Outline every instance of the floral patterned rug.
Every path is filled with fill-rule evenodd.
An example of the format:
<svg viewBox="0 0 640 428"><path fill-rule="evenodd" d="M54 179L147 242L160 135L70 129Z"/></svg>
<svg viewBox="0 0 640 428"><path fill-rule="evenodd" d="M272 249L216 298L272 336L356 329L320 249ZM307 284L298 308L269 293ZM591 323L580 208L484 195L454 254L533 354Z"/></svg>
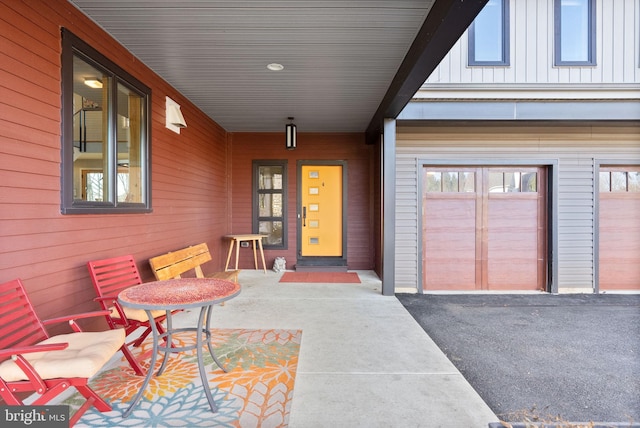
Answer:
<svg viewBox="0 0 640 428"><path fill-rule="evenodd" d="M195 350L173 354L163 374L152 378L135 410L125 420L122 415L144 381L143 377L135 375L123 356L118 366L101 372L90 381L90 386L113 407L111 412L102 413L91 407L83 416L75 427L255 427L266 428L287 426L292 399L302 332L297 330L212 329L212 344L219 360L229 372L225 374L215 363L205 348L203 352L210 388L218 409L218 413L212 413L201 385ZM195 343L195 333L179 333L174 336L174 346ZM85 400L77 393L61 403L69 405L72 414ZM135 355L150 353L152 343L148 338L139 348L135 348ZM142 366L147 369L151 359L147 356Z"/></svg>

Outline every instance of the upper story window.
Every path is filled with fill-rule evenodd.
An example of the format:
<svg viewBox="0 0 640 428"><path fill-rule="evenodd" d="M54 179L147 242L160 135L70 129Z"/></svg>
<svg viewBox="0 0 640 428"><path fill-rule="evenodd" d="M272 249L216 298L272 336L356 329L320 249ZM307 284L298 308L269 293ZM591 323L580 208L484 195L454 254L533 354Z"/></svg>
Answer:
<svg viewBox="0 0 640 428"><path fill-rule="evenodd" d="M509 65L509 0L489 0L470 26L469 33L468 65L472 66Z"/></svg>
<svg viewBox="0 0 640 428"><path fill-rule="evenodd" d="M554 0L555 52L555 65L595 65L595 0Z"/></svg>
<svg viewBox="0 0 640 428"><path fill-rule="evenodd" d="M151 212L150 177L150 128L149 117L151 90L70 32L62 29L62 169L61 210L63 214Z"/></svg>
<svg viewBox="0 0 640 428"><path fill-rule="evenodd" d="M253 161L253 232L265 235L263 242L264 248L279 249L287 249L286 237L287 223L286 219L287 171L286 161L273 160Z"/></svg>

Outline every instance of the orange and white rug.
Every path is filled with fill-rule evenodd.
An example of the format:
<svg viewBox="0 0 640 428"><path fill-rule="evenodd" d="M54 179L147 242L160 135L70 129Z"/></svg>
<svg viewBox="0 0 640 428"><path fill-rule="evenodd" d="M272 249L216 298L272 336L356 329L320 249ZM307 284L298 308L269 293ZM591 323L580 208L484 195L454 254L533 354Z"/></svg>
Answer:
<svg viewBox="0 0 640 428"><path fill-rule="evenodd" d="M144 381L143 377L135 375L124 358L118 366L100 373L90 381L90 386L113 407L111 412L102 413L92 408L83 415L75 427L196 427L213 426L236 427L286 427L288 423L302 334L301 330L212 329L212 344L218 358L228 371L228 374L219 369L207 351L203 350L210 389L219 410L216 414L211 412L200 381L195 350L173 354L163 374L152 378L135 410L125 420L122 415ZM195 333L181 333L173 337L175 345L195 343ZM72 414L84 400L76 394L60 404L68 404ZM134 349L137 355L148 354L151 347L151 342L148 338L140 347ZM147 370L150 361L148 357L145 361Z"/></svg>

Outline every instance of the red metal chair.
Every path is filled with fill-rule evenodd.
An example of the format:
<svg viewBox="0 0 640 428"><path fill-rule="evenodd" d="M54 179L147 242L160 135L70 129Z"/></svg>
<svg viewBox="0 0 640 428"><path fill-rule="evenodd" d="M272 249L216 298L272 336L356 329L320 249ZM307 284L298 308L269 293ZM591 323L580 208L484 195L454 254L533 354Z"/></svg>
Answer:
<svg viewBox="0 0 640 428"><path fill-rule="evenodd" d="M87 265L96 292L98 296L96 299L104 310L110 311L106 316L107 322L111 329L117 329L124 328L126 337L141 327L145 328L144 332L137 338L123 344L121 350L136 374L142 376L145 372L128 347L132 346L139 346L152 330L150 323L145 311L123 307L117 302L117 296L122 290L142 283L133 255L127 255L106 259L89 261ZM166 311L151 311L159 334L166 332L161 324L166 318Z"/></svg>
<svg viewBox="0 0 640 428"><path fill-rule="evenodd" d="M116 354L124 342L125 336L123 330L110 330L99 332L82 332L79 326L75 323L76 319L105 315L105 311L75 315L42 321L38 318L21 281L17 279L0 285L0 396L7 405L23 406L23 393L35 393L39 396L29 405L45 405L70 387L74 387L87 399L70 419L70 426L74 425L89 407L93 406L102 412L110 411L111 407L88 386L88 379L96 374L112 356ZM45 326L60 322L69 322L74 332L50 337Z"/></svg>

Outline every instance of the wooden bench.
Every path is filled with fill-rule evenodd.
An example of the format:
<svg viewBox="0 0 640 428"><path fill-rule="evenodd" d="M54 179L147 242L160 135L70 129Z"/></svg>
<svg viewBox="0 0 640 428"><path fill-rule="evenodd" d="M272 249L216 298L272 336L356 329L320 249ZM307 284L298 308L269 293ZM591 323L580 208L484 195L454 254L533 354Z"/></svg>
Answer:
<svg viewBox="0 0 640 428"><path fill-rule="evenodd" d="M240 270L236 270L212 273L205 276L201 267L205 263L210 262L212 258L206 243L202 243L172 252L171 252L148 259L155 276L159 280L181 278L181 275L194 269L197 278L204 278L204 277L225 279L237 283Z"/></svg>

